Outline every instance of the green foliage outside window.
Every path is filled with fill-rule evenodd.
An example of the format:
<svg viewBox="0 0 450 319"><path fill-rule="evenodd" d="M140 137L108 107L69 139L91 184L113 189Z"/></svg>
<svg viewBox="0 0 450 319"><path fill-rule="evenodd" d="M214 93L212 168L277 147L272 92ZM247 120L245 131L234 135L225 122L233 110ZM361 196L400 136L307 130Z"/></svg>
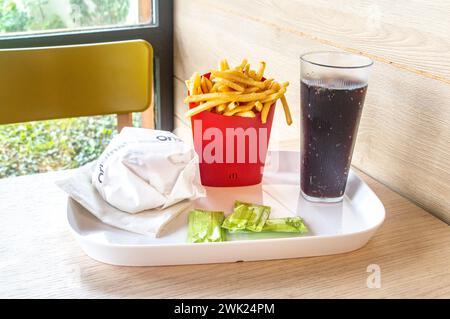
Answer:
<svg viewBox="0 0 450 319"><path fill-rule="evenodd" d="M103 117L91 117L46 121L0 126L0 177L16 176L62 169L76 168L97 158L109 142L116 130L116 123L115 116L105 116Z"/></svg>
<svg viewBox="0 0 450 319"><path fill-rule="evenodd" d="M91 0L92 7L84 0L69 0L72 8L72 15L76 20L78 25L83 26L90 26L113 25L121 24L127 16L129 9L129 1L105 0Z"/></svg>
<svg viewBox="0 0 450 319"><path fill-rule="evenodd" d="M0 125L0 177L15 176L61 169L75 168L95 159L99 156L112 137L116 129L116 121L115 116L95 117L57 120L9 125ZM26 0L22 2L24 8L19 7L14 0L0 0L0 34L14 32L37 31L68 28L62 18L55 14L47 12L48 0ZM71 12L71 17L76 24L81 27L121 24L125 22L129 8L129 0L70 0Z"/></svg>
<svg viewBox="0 0 450 319"><path fill-rule="evenodd" d="M0 0L0 33L13 32L18 32L26 30L29 18L26 12L22 11L17 7L16 3L10 0Z"/></svg>

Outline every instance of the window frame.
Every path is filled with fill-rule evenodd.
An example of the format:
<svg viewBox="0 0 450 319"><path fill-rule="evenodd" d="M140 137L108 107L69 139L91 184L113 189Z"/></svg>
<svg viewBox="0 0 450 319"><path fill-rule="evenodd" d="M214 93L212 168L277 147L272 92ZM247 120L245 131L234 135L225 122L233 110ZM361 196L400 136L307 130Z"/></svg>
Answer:
<svg viewBox="0 0 450 319"><path fill-rule="evenodd" d="M174 129L174 121L173 54L173 0L153 0L152 23L132 26L127 26L111 27L107 29L97 28L84 29L71 31L62 31L43 33L35 33L16 35L8 35L0 37L0 49L26 48L33 47L44 47L109 42L139 39L146 40L152 45L154 53L154 100L155 122L156 128L171 131Z"/></svg>

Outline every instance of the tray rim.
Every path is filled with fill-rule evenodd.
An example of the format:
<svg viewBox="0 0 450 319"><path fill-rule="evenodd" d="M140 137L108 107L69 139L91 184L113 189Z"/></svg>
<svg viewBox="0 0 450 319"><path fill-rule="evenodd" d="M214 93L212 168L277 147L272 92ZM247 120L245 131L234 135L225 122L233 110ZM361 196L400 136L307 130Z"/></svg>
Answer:
<svg viewBox="0 0 450 319"><path fill-rule="evenodd" d="M320 239L334 238L338 237L340 238L351 237L373 231L379 228L383 223L385 219L385 212L380 222L374 226L366 229L354 232L344 234L326 235L308 235L306 234L302 236L292 237L270 238L265 239L249 240L238 240L219 242L190 243L186 242L182 243L150 244L110 244L112 243L98 241L94 239L89 241L91 243L95 243L107 247L135 248L152 247L169 247L192 246L208 246L233 245L238 245L242 243L251 244L268 242L287 241L292 241ZM88 241L88 239L78 233L73 228L69 221L70 228L71 232L75 234L79 238Z"/></svg>
<svg viewBox="0 0 450 319"><path fill-rule="evenodd" d="M154 247L191 247L228 246L232 246L244 244L254 245L257 244L297 241L317 240L333 238L342 238L351 237L376 231L383 223L386 217L386 211L384 205L376 194L365 181L361 179L355 171L351 167L349 176L354 175L367 189L378 202L382 210L382 216L378 222L368 228L349 233L339 234L317 235L312 235L306 234L301 236L291 237L272 238L252 240L253 239L247 239L219 242L195 243L182 242L180 243L155 243L133 244L126 244L105 242L94 238L88 239L77 231L70 218L74 218L69 203L71 200L77 202L68 196L67 202L66 217L70 230L78 240L82 240L90 244L94 244L110 248L116 247L121 248L140 249ZM279 152L290 153L300 153L297 151L286 151L270 150L269 153ZM146 235L134 234L138 236L144 236ZM106 226L115 228L109 225ZM264 184L262 182L258 185ZM99 219L98 222L102 223Z"/></svg>

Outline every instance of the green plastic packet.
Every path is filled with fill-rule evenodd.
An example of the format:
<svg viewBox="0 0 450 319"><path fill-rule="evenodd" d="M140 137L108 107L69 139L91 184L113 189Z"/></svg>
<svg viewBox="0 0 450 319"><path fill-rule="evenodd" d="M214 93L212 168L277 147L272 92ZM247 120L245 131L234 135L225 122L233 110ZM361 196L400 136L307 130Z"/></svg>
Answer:
<svg viewBox="0 0 450 319"><path fill-rule="evenodd" d="M303 234L309 231L302 218L298 217L288 217L284 218L270 219L266 220L265 224L262 230L264 232L280 232L299 233Z"/></svg>
<svg viewBox="0 0 450 319"><path fill-rule="evenodd" d="M247 230L254 232L261 232L270 214L270 207L262 205L259 205L237 201L235 201L234 212L226 218L221 226L231 232Z"/></svg>
<svg viewBox="0 0 450 319"><path fill-rule="evenodd" d="M188 242L192 243L213 242L221 242L226 240L226 235L224 231L221 226L223 222L224 218L224 213L220 211L209 211L197 209L191 211L188 218Z"/></svg>

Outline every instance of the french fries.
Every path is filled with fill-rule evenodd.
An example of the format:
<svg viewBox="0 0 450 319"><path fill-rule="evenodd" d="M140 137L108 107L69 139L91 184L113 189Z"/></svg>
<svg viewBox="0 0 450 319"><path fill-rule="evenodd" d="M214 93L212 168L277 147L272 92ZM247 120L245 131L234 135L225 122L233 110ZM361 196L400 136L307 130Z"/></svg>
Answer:
<svg viewBox="0 0 450 319"><path fill-rule="evenodd" d="M229 65L227 60L225 59L224 59L220 61L219 65L219 69L222 71L228 70L229 69Z"/></svg>
<svg viewBox="0 0 450 319"><path fill-rule="evenodd" d="M263 105L260 101L256 101L255 103L255 107L258 112L261 112L263 107Z"/></svg>
<svg viewBox="0 0 450 319"><path fill-rule="evenodd" d="M186 117L190 117L194 115L204 111L209 110L214 107L225 103L225 101L217 100L212 100L214 101L209 101L200 105L195 108L191 109L186 113Z"/></svg>
<svg viewBox="0 0 450 319"><path fill-rule="evenodd" d="M259 68L257 73L256 74L256 78L259 80L261 80L263 76L266 65L266 63L262 61L262 62L259 63Z"/></svg>
<svg viewBox="0 0 450 319"><path fill-rule="evenodd" d="M280 98L282 103L285 114L287 124L290 125L292 124L292 119L289 107L286 99L284 95Z"/></svg>
<svg viewBox="0 0 450 319"><path fill-rule="evenodd" d="M219 83L235 90L239 92L244 92L245 90L246 89L242 86L234 82L224 78L215 77L212 81L216 83Z"/></svg>
<svg viewBox="0 0 450 319"><path fill-rule="evenodd" d="M246 117L256 117L255 113L252 111L247 111L243 112L240 112L236 114L237 116Z"/></svg>
<svg viewBox="0 0 450 319"><path fill-rule="evenodd" d="M186 113L186 117L190 117L205 111L211 111L226 116L237 116L254 118L260 115L262 123L266 123L270 108L280 99L284 110L286 121L288 125L292 125L292 118L288 104L285 95L289 82L278 83L273 79L264 79L264 74L266 67L266 62L259 62L258 70L252 70L246 58L235 68L230 67L226 59L221 59L218 64L218 69L211 70L211 77L201 76L198 72L194 73L190 79L185 82L190 94L184 100L185 103L194 103L199 104L192 108Z"/></svg>

